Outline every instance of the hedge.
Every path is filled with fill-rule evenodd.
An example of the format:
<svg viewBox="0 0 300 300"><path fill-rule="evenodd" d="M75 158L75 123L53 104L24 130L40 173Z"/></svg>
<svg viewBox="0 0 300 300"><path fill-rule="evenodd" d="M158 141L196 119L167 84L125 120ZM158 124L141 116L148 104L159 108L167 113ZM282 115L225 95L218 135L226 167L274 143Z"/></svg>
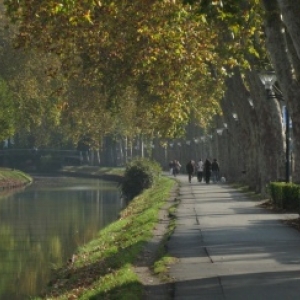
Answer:
<svg viewBox="0 0 300 300"><path fill-rule="evenodd" d="M300 211L300 185L292 183L276 182L271 182L270 185L270 196L273 203L277 208L284 209L288 209L293 210Z"/></svg>

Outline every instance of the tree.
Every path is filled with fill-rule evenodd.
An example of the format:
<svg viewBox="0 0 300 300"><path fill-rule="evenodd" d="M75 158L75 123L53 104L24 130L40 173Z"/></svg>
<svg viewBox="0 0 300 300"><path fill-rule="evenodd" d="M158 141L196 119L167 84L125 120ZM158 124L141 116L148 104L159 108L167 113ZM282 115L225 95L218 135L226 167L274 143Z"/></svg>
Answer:
<svg viewBox="0 0 300 300"><path fill-rule="evenodd" d="M51 131L58 125L60 116L60 108L62 101L62 93L65 88L66 83L59 74L60 67L60 63L54 55L49 54L45 55L31 49L26 50L20 49L15 49L12 44L12 38L16 28L13 26L7 27L8 21L4 15L2 2L0 5L0 67L0 75L6 83L8 89L9 89L14 107L14 114L12 118L14 125L14 132L18 133L17 143L22 143L18 146L28 147L28 136L36 135L34 139L38 146L44 145L50 138ZM52 73L56 73L55 79Z"/></svg>
<svg viewBox="0 0 300 300"><path fill-rule="evenodd" d="M300 154L300 143L298 138L300 135L300 108L299 104L300 100L300 86L299 82L300 66L299 36L294 33L297 27L299 28L299 22L297 18L293 18L294 14L293 9L299 9L299 1L277 1L261 1L264 7L266 14L265 21L266 43L274 69L276 73L279 84L282 91L283 97L286 102L293 124L293 151L295 166L293 176L293 182L300 182L300 164L299 160ZM282 13L283 19L280 18Z"/></svg>
<svg viewBox="0 0 300 300"><path fill-rule="evenodd" d="M191 6L165 1L115 1L90 2L72 1L33 1L5 1L8 13L18 25L19 30L16 42L17 47L31 46L59 55L69 78L81 77L82 83L90 87L97 87L104 96L99 99L107 99L112 108L121 107L122 95L128 87L136 87L140 94L138 101L150 104L151 114L159 121L161 134L166 135L173 135L177 132L182 133L182 128L187 124L190 114L186 109L191 102L190 108L197 107L197 112L200 120L204 123L207 110L215 111L219 105L209 94L205 94L206 76L209 72L207 61L215 58L213 43L215 36L207 26L204 19L197 16ZM199 85L202 93L196 95Z"/></svg>
<svg viewBox="0 0 300 300"><path fill-rule="evenodd" d="M12 93L10 92L8 87L5 81L1 78L0 79L0 101L1 105L0 114L0 140L4 140L14 135L16 123L15 125L15 116L17 112L15 109Z"/></svg>

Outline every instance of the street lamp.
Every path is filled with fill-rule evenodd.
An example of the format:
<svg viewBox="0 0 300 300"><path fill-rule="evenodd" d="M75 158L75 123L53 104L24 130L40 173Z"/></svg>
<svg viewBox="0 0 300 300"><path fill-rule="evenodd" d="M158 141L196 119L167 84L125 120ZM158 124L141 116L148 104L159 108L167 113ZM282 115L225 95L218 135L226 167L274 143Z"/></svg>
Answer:
<svg viewBox="0 0 300 300"><path fill-rule="evenodd" d="M277 93L277 94L273 91L273 87L276 81L276 75L274 71L264 71L259 74L260 79L264 86L267 94L267 98L270 99L278 99L283 100L283 99L282 95ZM285 113L286 131L286 176L285 180L287 184L290 180L290 163L289 154L290 150L289 135L290 135L289 130L289 115L288 110L286 105Z"/></svg>

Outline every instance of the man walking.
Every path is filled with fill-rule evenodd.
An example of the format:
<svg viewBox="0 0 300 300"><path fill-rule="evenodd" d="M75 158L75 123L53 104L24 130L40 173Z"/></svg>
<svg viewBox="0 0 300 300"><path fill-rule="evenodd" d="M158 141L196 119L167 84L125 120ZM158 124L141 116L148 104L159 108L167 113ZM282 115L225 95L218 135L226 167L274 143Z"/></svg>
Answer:
<svg viewBox="0 0 300 300"><path fill-rule="evenodd" d="M211 166L212 172L212 177L213 183L217 183L219 180L219 170L220 172L218 161L217 163L217 159L214 159Z"/></svg>
<svg viewBox="0 0 300 300"><path fill-rule="evenodd" d="M191 160L187 163L186 168L186 170L188 174L188 178L190 184L191 183L191 179L195 172L195 164L193 160Z"/></svg>

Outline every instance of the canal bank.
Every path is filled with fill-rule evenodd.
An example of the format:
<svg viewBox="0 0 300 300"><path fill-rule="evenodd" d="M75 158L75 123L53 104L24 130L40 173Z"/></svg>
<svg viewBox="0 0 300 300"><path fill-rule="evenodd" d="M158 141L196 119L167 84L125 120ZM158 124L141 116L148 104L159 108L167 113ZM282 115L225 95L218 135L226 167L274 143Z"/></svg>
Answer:
<svg viewBox="0 0 300 300"><path fill-rule="evenodd" d="M21 188L31 183L33 178L29 175L19 170L12 169L8 168L0 168L0 192L18 188Z"/></svg>
<svg viewBox="0 0 300 300"><path fill-rule="evenodd" d="M1 269L0 280L1 284L0 299L20 300L31 299L35 296L40 294L51 278L53 271L65 264L78 248L97 237L99 231L118 219L120 211L125 207L116 183L97 179L62 176L50 176L46 174L42 177L34 177L33 183L27 187L20 190L13 189L1 197L0 212L0 241L1 257L0 261Z"/></svg>
<svg viewBox="0 0 300 300"><path fill-rule="evenodd" d="M34 177L39 176L64 176L84 178L96 178L109 181L114 182L121 184L123 178L124 168L110 168L87 166L68 166L61 169L55 172L49 172L37 173L33 172L27 173L23 171L16 169L0 167L0 196L2 195L6 196L8 194L13 193L17 190L24 188L34 182Z"/></svg>
<svg viewBox="0 0 300 300"><path fill-rule="evenodd" d="M114 182L121 183L123 179L124 168L112 168L92 166L66 166L56 171L46 172L29 172L33 176L59 176L70 177L91 178L95 178L103 180L113 181Z"/></svg>
<svg viewBox="0 0 300 300"><path fill-rule="evenodd" d="M162 177L158 185L152 189L147 190L141 195L132 201L121 213L119 219L99 232L99 236L78 249L60 269L56 269L48 286L39 299L89 299L93 298L122 299L152 299L147 297L150 287L153 295L153 287L159 280L153 273L152 267L154 262L164 254L164 241L167 237L168 227L170 222L169 209L174 204L176 183L173 179ZM112 169L89 167L74 168L69 167L60 171L56 176L71 177L100 178L110 181L121 182L123 169ZM158 293L168 293L168 285L162 285ZM44 174L46 182L49 174Z"/></svg>
<svg viewBox="0 0 300 300"><path fill-rule="evenodd" d="M154 261L164 254L163 241L168 232L169 220L169 209L174 203L176 182L171 178L161 177L158 184L133 200L129 204L120 214L120 218L100 231L97 238L82 246L69 259L68 263L55 271L53 277L48 286L39 299L110 299L146 299L148 283L154 283L155 278L150 269ZM77 172L88 176L120 176L120 170L98 170L94 169L82 169ZM168 293L166 288L162 293ZM76 173L73 168L72 173Z"/></svg>

